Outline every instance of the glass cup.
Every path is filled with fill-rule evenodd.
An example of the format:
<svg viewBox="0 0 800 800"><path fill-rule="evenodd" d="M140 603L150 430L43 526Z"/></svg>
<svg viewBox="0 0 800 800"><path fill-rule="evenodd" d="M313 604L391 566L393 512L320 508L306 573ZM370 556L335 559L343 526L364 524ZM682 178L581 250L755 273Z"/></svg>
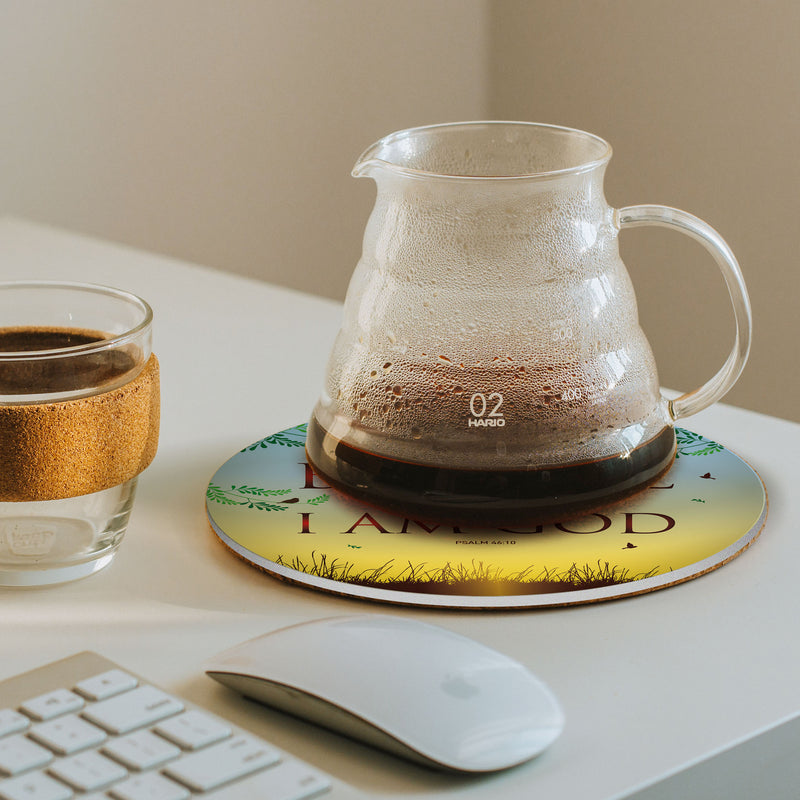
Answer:
<svg viewBox="0 0 800 800"><path fill-rule="evenodd" d="M125 291L90 284L32 281L28 282L0 282L0 586L34 586L64 582L92 574L110 564L123 537L132 508L138 475L152 460L157 448L159 417L159 363L151 351L152 310L145 301Z"/></svg>

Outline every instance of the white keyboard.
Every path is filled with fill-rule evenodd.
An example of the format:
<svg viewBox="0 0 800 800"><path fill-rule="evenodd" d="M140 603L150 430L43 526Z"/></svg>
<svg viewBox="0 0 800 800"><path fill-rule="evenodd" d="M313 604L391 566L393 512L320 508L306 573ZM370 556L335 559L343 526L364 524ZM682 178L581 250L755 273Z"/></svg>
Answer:
<svg viewBox="0 0 800 800"><path fill-rule="evenodd" d="M85 652L0 682L0 799L5 800L250 800L355 800L363 795L255 736L173 694L165 692L95 653Z"/></svg>

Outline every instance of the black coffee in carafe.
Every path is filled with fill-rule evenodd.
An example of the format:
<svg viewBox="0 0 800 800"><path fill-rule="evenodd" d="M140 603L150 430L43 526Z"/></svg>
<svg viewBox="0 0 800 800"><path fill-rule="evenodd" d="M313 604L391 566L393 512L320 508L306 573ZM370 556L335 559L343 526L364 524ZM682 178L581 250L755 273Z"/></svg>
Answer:
<svg viewBox="0 0 800 800"><path fill-rule="evenodd" d="M650 441L634 449L623 458L616 456L562 466L554 465L548 468L506 469L458 468L419 464L378 455L353 447L333 436L312 419L308 430L307 455L315 471L332 486L376 506L410 518L460 524L500 527L564 521L622 499L646 487L668 470L675 455L675 434L668 427Z"/></svg>

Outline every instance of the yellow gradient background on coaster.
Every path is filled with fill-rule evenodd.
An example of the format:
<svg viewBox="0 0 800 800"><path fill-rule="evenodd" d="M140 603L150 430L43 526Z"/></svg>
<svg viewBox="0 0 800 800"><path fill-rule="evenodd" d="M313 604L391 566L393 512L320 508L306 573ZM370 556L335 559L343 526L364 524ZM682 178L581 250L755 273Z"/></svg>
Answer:
<svg viewBox="0 0 800 800"><path fill-rule="evenodd" d="M509 580L529 582L578 570L611 573L626 581L667 574L717 555L751 532L765 510L766 496L760 479L748 465L718 444L684 429L678 429L678 456L672 469L659 483L626 502L577 520L537 527L501 529L423 524L365 505L326 487L308 468L304 452L305 424L272 435L241 450L218 470L207 487L208 517L227 538L256 557L302 572L346 582L372 577L375 586L411 576L418 581L446 573L502 583Z"/></svg>

